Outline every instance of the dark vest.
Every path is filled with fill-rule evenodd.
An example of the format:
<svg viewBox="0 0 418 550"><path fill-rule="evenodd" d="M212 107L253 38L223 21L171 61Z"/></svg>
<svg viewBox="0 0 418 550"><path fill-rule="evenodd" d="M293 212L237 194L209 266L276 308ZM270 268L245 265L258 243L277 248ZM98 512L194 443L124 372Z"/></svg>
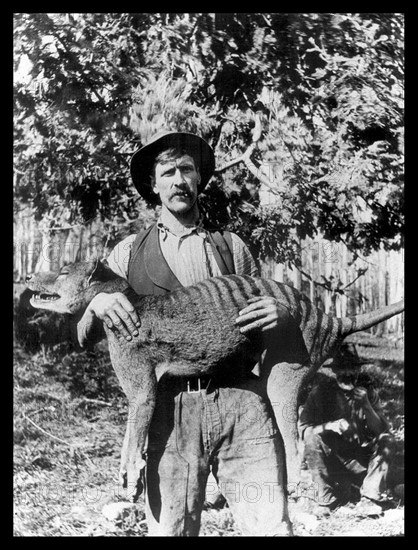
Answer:
<svg viewBox="0 0 418 550"><path fill-rule="evenodd" d="M150 295L161 295L174 290L182 286L170 268L163 255L160 247L158 226L155 224L138 234L132 246L128 268L128 282L137 294ZM222 275L235 273L235 268L233 260L231 236L229 232L216 231L208 234L213 253Z"/></svg>

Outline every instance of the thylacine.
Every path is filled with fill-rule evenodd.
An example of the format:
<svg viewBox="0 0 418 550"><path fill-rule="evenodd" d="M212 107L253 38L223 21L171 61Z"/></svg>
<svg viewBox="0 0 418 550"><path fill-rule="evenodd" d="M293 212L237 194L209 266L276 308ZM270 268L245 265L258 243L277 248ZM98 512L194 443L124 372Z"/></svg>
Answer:
<svg viewBox="0 0 418 550"><path fill-rule="evenodd" d="M143 456L148 430L154 410L157 382L164 373L177 376L194 377L209 375L233 379L239 377L242 370L251 370L265 349L261 377L265 379L267 393L274 407L277 423L284 440L288 470L296 465L296 415L298 394L307 378L313 375L324 361L335 353L347 335L366 329L403 311L403 302L382 308L377 311L348 318L331 317L312 305L308 298L290 286L270 280L232 275L208 279L190 287L185 287L163 296L142 296L135 294L126 281L113 273L105 263L95 260L89 262L79 262L66 266L58 273L41 273L28 277L27 282L34 295L30 301L34 307L58 312L81 315L95 295L100 292L125 292L132 302L141 320L139 335L130 341L120 338L104 324L112 363L119 381L129 401L129 420L122 452L121 472L126 472L128 488L133 488L134 498L141 492L140 473L145 464ZM275 296L282 313L278 331L262 334L257 331L244 335L235 324L235 319L250 298L259 295ZM79 340L84 339L93 318L83 316L84 325L79 324Z"/></svg>

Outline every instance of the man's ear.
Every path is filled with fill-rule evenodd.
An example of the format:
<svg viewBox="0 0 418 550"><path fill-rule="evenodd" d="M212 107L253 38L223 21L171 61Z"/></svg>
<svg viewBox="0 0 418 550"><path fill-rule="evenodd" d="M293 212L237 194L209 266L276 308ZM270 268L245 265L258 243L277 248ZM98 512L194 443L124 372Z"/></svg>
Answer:
<svg viewBox="0 0 418 550"><path fill-rule="evenodd" d="M198 168L197 167L196 171L198 175L197 187L198 186L199 186L201 182L201 180L200 169Z"/></svg>
<svg viewBox="0 0 418 550"><path fill-rule="evenodd" d="M156 180L154 176L150 176L150 185L152 190L155 194L159 194L159 193L156 187Z"/></svg>

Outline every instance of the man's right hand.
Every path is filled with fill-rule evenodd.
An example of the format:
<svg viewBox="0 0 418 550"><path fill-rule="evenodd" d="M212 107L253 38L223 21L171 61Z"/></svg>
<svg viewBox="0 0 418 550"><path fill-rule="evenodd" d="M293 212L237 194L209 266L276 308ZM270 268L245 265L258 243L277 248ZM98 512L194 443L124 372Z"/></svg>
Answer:
<svg viewBox="0 0 418 550"><path fill-rule="evenodd" d="M338 434L338 435L342 435L346 432L350 430L351 427L349 422L344 418L343 418L338 419L338 420L326 423L326 428L328 431L332 431Z"/></svg>
<svg viewBox="0 0 418 550"><path fill-rule="evenodd" d="M124 293L117 292L112 294L102 293L97 294L90 303L88 307L88 311L93 312L95 316L106 324L109 329L114 330L117 335L123 337L128 341L132 340L132 336L138 336L138 329L141 324L135 309Z"/></svg>

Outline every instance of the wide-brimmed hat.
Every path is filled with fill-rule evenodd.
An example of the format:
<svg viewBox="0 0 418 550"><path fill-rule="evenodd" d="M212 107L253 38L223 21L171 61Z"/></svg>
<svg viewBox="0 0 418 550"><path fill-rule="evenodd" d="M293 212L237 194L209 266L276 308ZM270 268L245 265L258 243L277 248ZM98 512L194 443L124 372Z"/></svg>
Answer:
<svg viewBox="0 0 418 550"><path fill-rule="evenodd" d="M151 184L151 176L156 156L161 152L172 147L177 147L186 151L190 151L190 155L198 159L201 179L198 188L198 194L202 191L212 176L215 168L215 158L213 150L205 140L196 134L186 132L164 131L157 132L149 142L136 151L132 157L130 165L131 176L134 184L140 195L149 202L155 204L159 203L159 197L153 192Z"/></svg>
<svg viewBox="0 0 418 550"><path fill-rule="evenodd" d="M328 359L324 362L322 366L333 370L356 369L360 369L364 361L361 360L358 354L355 344L343 342L340 348L337 352L334 357Z"/></svg>

